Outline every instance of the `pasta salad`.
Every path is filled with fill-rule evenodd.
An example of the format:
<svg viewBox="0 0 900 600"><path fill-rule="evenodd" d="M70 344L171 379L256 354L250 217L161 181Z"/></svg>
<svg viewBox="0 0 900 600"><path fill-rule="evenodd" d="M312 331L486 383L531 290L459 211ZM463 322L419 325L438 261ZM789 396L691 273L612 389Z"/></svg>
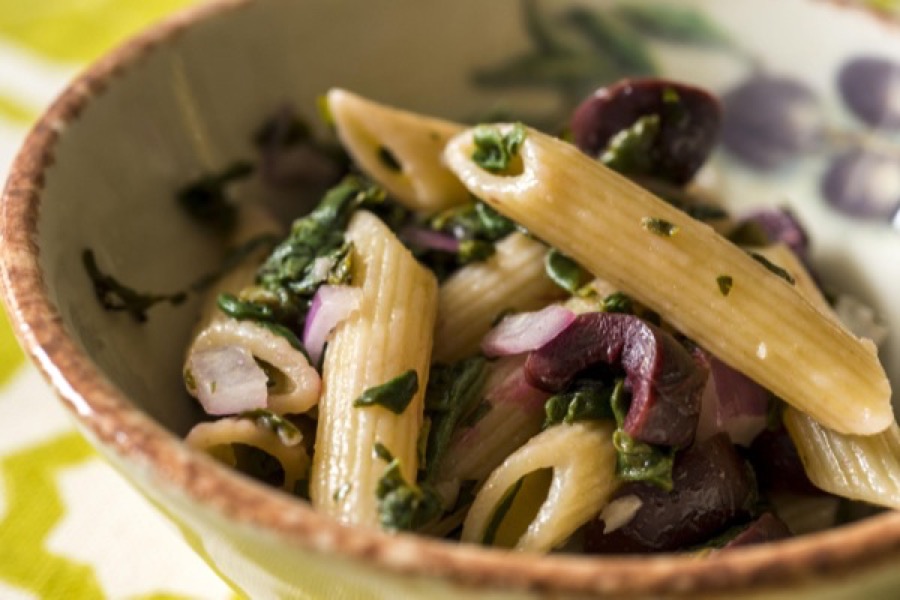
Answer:
<svg viewBox="0 0 900 600"><path fill-rule="evenodd" d="M693 182L717 140L720 115L718 101L703 90L670 80L627 80L599 89L578 107L564 133L555 137L515 122L466 126L385 106L343 90L330 90L324 103L343 152L322 147L284 117L260 131L265 173L277 180L291 172L333 183L315 207L284 231L269 210L250 204L210 212L221 176L186 190L181 199L201 218L219 217L231 245L242 250L215 284L186 354L184 384L210 417L192 428L186 441L243 472L281 488L344 523L537 552L572 551L599 553L715 551L821 529L881 507L900 508L900 435L891 407L891 391L872 340L857 336L841 324L806 263L806 235L789 213L775 210L734 218Z"/></svg>

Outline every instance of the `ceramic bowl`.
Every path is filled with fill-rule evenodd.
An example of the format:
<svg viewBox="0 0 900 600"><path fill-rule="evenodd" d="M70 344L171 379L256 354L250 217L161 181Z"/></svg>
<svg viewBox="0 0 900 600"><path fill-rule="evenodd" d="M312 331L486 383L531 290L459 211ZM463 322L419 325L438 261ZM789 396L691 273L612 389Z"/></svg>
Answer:
<svg viewBox="0 0 900 600"><path fill-rule="evenodd" d="M253 154L252 132L277 108L289 103L314 122L316 97L335 85L399 106L469 122L496 108L542 123L559 123L574 103L597 85L627 75L659 73L697 83L724 94L761 82L762 90L712 161L707 178L738 211L754 205L788 204L810 227L814 260L826 283L854 289L894 333L900 332L900 246L897 170L879 169L871 190L823 181L854 152L884 150L886 166L896 165L897 97L900 36L897 26L860 9L834 3L798 0L698 0L495 2L476 0L231 0L198 7L160 24L96 63L75 81L33 129L15 163L0 212L4 296L21 341L93 444L183 531L185 538L228 582L251 598L568 598L827 597L870 598L900 595L900 515L891 512L856 524L779 543L698 558L684 555L619 558L527 555L343 527L312 511L306 504L253 482L188 449L180 439L199 415L181 388L180 365L199 300L153 308L146 323L100 309L82 262L83 250L92 249L99 265L144 290L175 290L214 268L223 255L218 243L183 215L173 197L185 182ZM900 386L900 335L893 335L881 354L895 386ZM846 67L861 57L883 67L861 70L862 84ZM249 199L263 193L250 183L238 191ZM741 127L756 142L741 142Z"/></svg>

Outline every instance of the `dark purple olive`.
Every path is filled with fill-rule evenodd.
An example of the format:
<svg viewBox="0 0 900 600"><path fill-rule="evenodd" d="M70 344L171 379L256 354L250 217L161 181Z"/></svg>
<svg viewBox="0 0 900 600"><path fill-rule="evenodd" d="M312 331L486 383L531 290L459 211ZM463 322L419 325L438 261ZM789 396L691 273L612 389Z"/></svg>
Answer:
<svg viewBox="0 0 900 600"><path fill-rule="evenodd" d="M649 78L645 79L627 79L597 90L577 107L571 119L571 128L575 143L581 150L592 156L598 156L605 151L616 134L631 127L642 117L659 115L659 128L651 147L644 172L625 174L629 175L650 175L680 186L689 182L708 157L718 137L721 118L721 112L718 100L706 91L686 84L662 79Z"/></svg>
<svg viewBox="0 0 900 600"><path fill-rule="evenodd" d="M747 527L724 546L723 550L732 549L738 547L770 542L791 537L792 533L786 524L771 513L766 512Z"/></svg>
<svg viewBox="0 0 900 600"><path fill-rule="evenodd" d="M862 56L850 60L841 67L838 77L838 89L846 105L857 117L870 126L885 129L900 129L900 64L886 58Z"/></svg>
<svg viewBox="0 0 900 600"><path fill-rule="evenodd" d="M733 524L749 518L758 496L751 468L739 455L725 433L720 433L689 449L677 457L673 470L673 487L670 493L648 482L625 483L614 495L618 498L635 494L641 501L641 506L629 522L608 534L604 534L605 522L598 517L584 527L585 551L596 553L627 553L672 551L704 542Z"/></svg>
<svg viewBox="0 0 900 600"><path fill-rule="evenodd" d="M825 173L821 181L821 192L831 205L842 213L856 217L879 220L890 222L900 208L900 161L895 157L861 149L853 149L835 158Z"/></svg>
<svg viewBox="0 0 900 600"><path fill-rule="evenodd" d="M709 373L698 363L687 349L668 333L632 315L612 313L586 313L576 317L572 324L545 346L529 355L525 365L526 376L533 385L550 392L562 391L582 370L600 363L620 365L626 373L625 384L633 396L624 424L624 429L632 438L646 443L680 447L688 445L693 439L698 422L701 398Z"/></svg>
<svg viewBox="0 0 900 600"><path fill-rule="evenodd" d="M801 83L792 79L762 74L754 76L725 94L722 99L724 112L722 134L723 145L737 157L754 167L764 170L774 169L816 146L824 132L824 120L819 101L813 91Z"/></svg>
<svg viewBox="0 0 900 600"><path fill-rule="evenodd" d="M805 230L791 211L785 207L780 209L763 209L745 215L741 221L745 223L749 222L755 224L766 236L768 243L782 243L786 245L799 257L806 257L809 249L809 239Z"/></svg>
<svg viewBox="0 0 900 600"><path fill-rule="evenodd" d="M767 492L774 491L781 491L805 494L819 494L824 493L811 483L807 475L794 444L785 428L781 427L777 429L766 429L756 437L750 447L749 458L756 472L760 489Z"/></svg>

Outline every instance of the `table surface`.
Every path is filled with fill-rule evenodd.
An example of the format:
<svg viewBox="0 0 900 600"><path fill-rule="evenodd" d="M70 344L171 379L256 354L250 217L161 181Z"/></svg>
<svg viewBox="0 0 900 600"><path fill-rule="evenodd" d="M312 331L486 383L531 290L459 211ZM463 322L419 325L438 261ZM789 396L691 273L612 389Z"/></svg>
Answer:
<svg viewBox="0 0 900 600"><path fill-rule="evenodd" d="M11 600L42 598L70 600L108 598L137 600L230 599L238 598L188 547L175 528L91 449L74 428L71 419L35 368L24 358L0 306L0 598ZM112 0L0 0L0 177L2 181L29 126L80 68L133 32L193 0L154 0L147 2ZM900 0L863 0L867 4L898 13Z"/></svg>

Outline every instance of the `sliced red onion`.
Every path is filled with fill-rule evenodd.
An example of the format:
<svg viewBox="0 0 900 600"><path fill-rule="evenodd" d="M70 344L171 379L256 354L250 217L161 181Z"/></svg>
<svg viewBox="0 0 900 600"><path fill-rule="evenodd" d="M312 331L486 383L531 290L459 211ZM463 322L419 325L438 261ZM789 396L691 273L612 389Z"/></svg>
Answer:
<svg viewBox="0 0 900 600"><path fill-rule="evenodd" d="M486 356L493 357L513 355L540 349L567 328L576 318L575 313L564 307L557 305L550 305L539 311L514 314L506 317L483 338L481 348Z"/></svg>
<svg viewBox="0 0 900 600"><path fill-rule="evenodd" d="M767 424L767 417L770 395L767 390L740 372L730 367L710 354L699 351L704 355L701 359L709 365L710 376L701 401L701 414L697 432L698 440L703 440L719 432L727 432L733 443L748 447L755 437L764 430Z"/></svg>
<svg viewBox="0 0 900 600"><path fill-rule="evenodd" d="M188 389L199 401L206 412L212 415L231 415L250 410L266 408L268 377L245 347L234 345L228 345L192 353L189 357L185 375L190 377Z"/></svg>
<svg viewBox="0 0 900 600"><path fill-rule="evenodd" d="M410 245L420 249L441 251L455 254L459 251L460 243L455 237L447 233L432 230L424 227L412 226L407 226L401 232L400 237Z"/></svg>
<svg viewBox="0 0 900 600"><path fill-rule="evenodd" d="M324 285L319 287L313 298L305 323L302 341L314 366L319 364L328 335L338 324L359 308L362 293L361 289L348 286L332 285Z"/></svg>
<svg viewBox="0 0 900 600"><path fill-rule="evenodd" d="M530 384L524 370L525 357L522 357L521 365L513 371L496 386L486 391L486 398L493 404L502 404L509 403L517 405L525 412L543 411L544 404L551 394L537 388Z"/></svg>

